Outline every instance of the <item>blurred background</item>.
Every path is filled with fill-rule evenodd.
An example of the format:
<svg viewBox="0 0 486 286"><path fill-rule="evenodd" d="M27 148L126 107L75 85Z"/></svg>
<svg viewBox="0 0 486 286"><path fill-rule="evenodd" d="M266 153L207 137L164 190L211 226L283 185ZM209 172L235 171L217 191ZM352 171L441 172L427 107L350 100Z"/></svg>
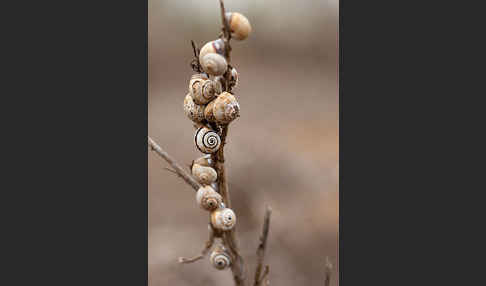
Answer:
<svg viewBox="0 0 486 286"><path fill-rule="evenodd" d="M253 31L248 39L240 42L232 40L232 63L239 73L239 85L233 90L241 106L241 116L230 125L228 143L225 148L226 164L233 207L238 217L237 233L242 253L248 263L248 275L253 278L256 259L256 252L262 225L265 203L274 209L265 260L270 266L270 285L323 285L325 257L329 257L334 266L331 285L338 285L338 202L338 0L311 1L243 0L225 0L226 11L238 11L249 18ZM197 151L193 142L194 129L190 120L184 115L182 105L192 71L190 65L193 55L190 40L194 40L200 47L206 42L217 38L221 27L219 0L149 0L149 65L148 134L178 161L186 165L202 154ZM148 153L149 218L148 249L149 286L172 285L233 285L230 271L216 271L210 266L208 258L192 264L182 265L177 263L177 257L198 255L207 239L208 214L197 207L195 201L195 192L178 177L163 168L169 165L153 152Z"/></svg>

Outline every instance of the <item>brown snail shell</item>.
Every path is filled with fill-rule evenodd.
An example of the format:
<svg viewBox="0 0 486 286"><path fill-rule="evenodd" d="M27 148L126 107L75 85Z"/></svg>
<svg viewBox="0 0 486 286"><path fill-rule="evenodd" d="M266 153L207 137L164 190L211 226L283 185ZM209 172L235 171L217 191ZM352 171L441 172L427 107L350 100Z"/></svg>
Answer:
<svg viewBox="0 0 486 286"><path fill-rule="evenodd" d="M192 86L193 93L191 93L195 103L201 105L205 105L213 99L222 92L222 87L220 82L213 80L208 79L201 82L194 82Z"/></svg>
<svg viewBox="0 0 486 286"><path fill-rule="evenodd" d="M216 122L220 123L225 124L229 123L238 117L239 117L239 113L240 109L239 105L236 99L232 94L227 92L224 92L218 96L214 101L212 108L213 117L215 118ZM205 118L207 119L206 115L206 111L207 107L206 106L204 114Z"/></svg>
<svg viewBox="0 0 486 286"><path fill-rule="evenodd" d="M205 185L209 185L217 180L217 173L212 167L204 166L197 164L193 164L192 168L192 173L193 175L200 184Z"/></svg>
<svg viewBox="0 0 486 286"><path fill-rule="evenodd" d="M220 246L217 246L212 252L210 256L210 261L213 266L214 267L219 270L223 270L228 268L231 265L232 261L230 254L226 251L224 247Z"/></svg>
<svg viewBox="0 0 486 286"><path fill-rule="evenodd" d="M208 186L200 187L196 194L196 200L198 205L203 209L209 211L217 210L222 201L222 198L220 194L215 191L212 187Z"/></svg>
<svg viewBox="0 0 486 286"><path fill-rule="evenodd" d="M196 131L195 136L195 144L199 151L206 154L214 153L215 152L219 149L221 142L220 136L214 131L206 127L202 126Z"/></svg>
<svg viewBox="0 0 486 286"><path fill-rule="evenodd" d="M226 72L227 68L227 62L224 56L214 53L209 53L202 57L200 57L200 63L204 71L210 74L215 76L222 75Z"/></svg>
<svg viewBox="0 0 486 286"><path fill-rule="evenodd" d="M243 40L247 38L251 32L252 30L249 20L243 15L241 13L233 12L227 12L225 15L229 25L231 33L232 38L234 38L237 40Z"/></svg>
<svg viewBox="0 0 486 286"><path fill-rule="evenodd" d="M211 223L214 228L224 231L230 230L231 229L235 226L236 222L236 216L232 209L226 208L219 208L211 213Z"/></svg>
<svg viewBox="0 0 486 286"><path fill-rule="evenodd" d="M195 104L191 95L189 94L188 93L184 99L184 105L183 103L184 112L188 118L195 122L200 122L205 119L204 118L204 111L205 107L200 105Z"/></svg>

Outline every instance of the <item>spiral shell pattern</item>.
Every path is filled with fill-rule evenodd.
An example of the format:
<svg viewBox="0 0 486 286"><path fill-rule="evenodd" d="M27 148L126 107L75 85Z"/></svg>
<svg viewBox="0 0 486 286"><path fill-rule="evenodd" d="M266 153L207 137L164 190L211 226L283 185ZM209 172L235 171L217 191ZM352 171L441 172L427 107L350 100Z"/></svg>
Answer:
<svg viewBox="0 0 486 286"><path fill-rule="evenodd" d="M235 97L231 94L227 92L224 92L215 99L212 110L213 115L216 121L223 124L229 123L238 117L239 117L240 108L238 103ZM204 113L206 119L206 112L207 106Z"/></svg>
<svg viewBox="0 0 486 286"><path fill-rule="evenodd" d="M211 213L211 224L212 224L214 228L225 231L232 229L235 226L236 222L236 216L232 209L226 208L221 208Z"/></svg>
<svg viewBox="0 0 486 286"><path fill-rule="evenodd" d="M212 167L204 166L197 164L193 164L191 170L192 168L192 173L193 175L200 184L205 185L209 185L217 180L217 173Z"/></svg>
<svg viewBox="0 0 486 286"><path fill-rule="evenodd" d="M200 152L207 154L210 154L215 152L219 149L221 142L220 136L214 131L208 128L203 126L198 129L195 134L195 142L196 146Z"/></svg>
<svg viewBox="0 0 486 286"><path fill-rule="evenodd" d="M212 187L208 186L200 187L196 194L196 200L198 205L203 209L208 211L212 211L218 208L222 201L222 198L220 194L215 191Z"/></svg>
<svg viewBox="0 0 486 286"><path fill-rule="evenodd" d="M219 270L223 270L227 268L231 265L231 258L227 252L219 250L215 250L211 253L210 257L210 261L213 266L214 267Z"/></svg>
<svg viewBox="0 0 486 286"><path fill-rule="evenodd" d="M187 94L184 100L183 106L185 115L190 119L195 122L200 122L205 119L204 118L204 111L205 107L200 105L195 104L191 95Z"/></svg>

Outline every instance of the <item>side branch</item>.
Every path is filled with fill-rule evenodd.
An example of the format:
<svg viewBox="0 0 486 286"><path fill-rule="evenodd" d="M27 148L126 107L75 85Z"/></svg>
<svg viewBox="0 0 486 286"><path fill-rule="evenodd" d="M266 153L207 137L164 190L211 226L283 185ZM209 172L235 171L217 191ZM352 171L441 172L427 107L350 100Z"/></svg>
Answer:
<svg viewBox="0 0 486 286"><path fill-rule="evenodd" d="M197 191L202 186L188 173L165 151L156 143L149 137L148 138L148 144L150 147L152 151L154 151L165 160L170 164L179 177L180 177L195 190Z"/></svg>
<svg viewBox="0 0 486 286"><path fill-rule="evenodd" d="M325 272L325 280L324 285L326 286L330 286L331 276L332 271L332 267L333 267L330 261L329 262L329 257L326 257Z"/></svg>
<svg viewBox="0 0 486 286"><path fill-rule="evenodd" d="M266 266L263 275L262 272L264 261L264 256L266 248L269 231L270 223L270 219L272 210L268 205L265 212L264 221L262 232L260 237L260 241L259 245L257 249L257 265L254 282L254 286L260 286L263 281L266 275L268 275L269 268L270 267Z"/></svg>
<svg viewBox="0 0 486 286"><path fill-rule="evenodd" d="M203 258L209 251L213 245L214 243L215 238L213 230L211 226L211 225L208 226L209 232L209 238L204 247L200 255L190 258L179 257L179 263L190 263L195 262Z"/></svg>

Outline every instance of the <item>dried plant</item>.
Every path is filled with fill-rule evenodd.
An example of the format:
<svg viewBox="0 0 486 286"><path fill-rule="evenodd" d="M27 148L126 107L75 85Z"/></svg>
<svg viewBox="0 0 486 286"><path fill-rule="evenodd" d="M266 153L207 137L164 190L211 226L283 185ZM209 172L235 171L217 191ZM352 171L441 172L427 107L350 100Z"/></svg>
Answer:
<svg viewBox="0 0 486 286"><path fill-rule="evenodd" d="M230 123L239 117L239 106L232 90L238 82L238 75L235 68L230 64L232 47L230 39L243 40L251 33L251 26L246 17L239 13L225 11L223 0L219 0L221 13L222 29L218 39L207 43L200 49L191 41L194 57L191 63L192 69L197 73L191 77L189 85L189 92L184 100L184 112L192 120L197 131L194 140L197 148L206 155L193 161L188 172L154 141L148 136L148 144L151 149L168 162L172 169L166 168L179 176L196 191L196 199L200 207L210 212L210 217L208 225L209 237L200 254L190 258L180 257L179 263L193 263L205 257L212 250L209 258L212 265L219 270L230 269L236 286L247 286L250 282L245 261L240 252L236 232L236 216L232 208L226 173L224 151ZM264 263L265 252L270 228L271 207L267 206L265 212L263 226L257 251L257 264L252 286L269 285L269 266ZM329 286L331 264L327 259L326 268L325 285Z"/></svg>

